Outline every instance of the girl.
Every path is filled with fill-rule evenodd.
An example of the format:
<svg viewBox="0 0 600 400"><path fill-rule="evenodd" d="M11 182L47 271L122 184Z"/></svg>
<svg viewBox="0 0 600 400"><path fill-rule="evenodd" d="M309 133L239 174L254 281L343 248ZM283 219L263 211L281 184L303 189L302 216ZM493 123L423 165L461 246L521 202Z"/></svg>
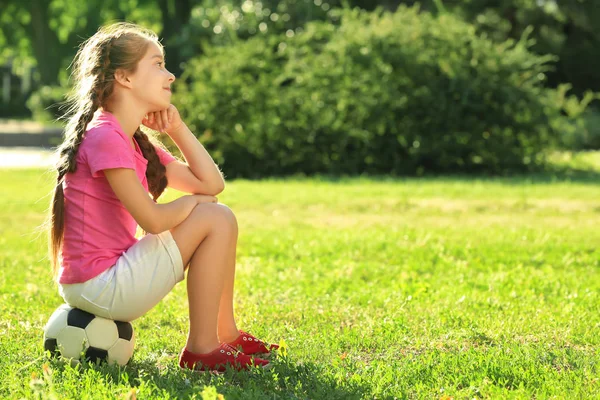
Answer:
<svg viewBox="0 0 600 400"><path fill-rule="evenodd" d="M99 316L115 320L130 321L140 317L160 301L184 276L186 268L189 311L189 332L186 344L179 357L180 367L201 370L224 371L227 365L239 370L270 364L266 359L250 356L267 355L279 346L264 343L248 333L238 330L234 317L233 300L236 249L238 230L236 218L230 209L218 203L215 196L224 190L223 177L211 157L182 121L176 108L170 104L172 83L176 79L165 67L163 48L154 33L133 24L117 23L103 28L83 43L75 57L73 75L75 86L64 141L57 150L59 156L57 185L51 202L49 247L51 260L61 295L68 304ZM180 162L160 146L152 143L140 129L141 124L168 134L183 153L186 163ZM166 204L157 204L156 200L167 186L190 194ZM147 234L139 240L134 237L138 224Z"/></svg>

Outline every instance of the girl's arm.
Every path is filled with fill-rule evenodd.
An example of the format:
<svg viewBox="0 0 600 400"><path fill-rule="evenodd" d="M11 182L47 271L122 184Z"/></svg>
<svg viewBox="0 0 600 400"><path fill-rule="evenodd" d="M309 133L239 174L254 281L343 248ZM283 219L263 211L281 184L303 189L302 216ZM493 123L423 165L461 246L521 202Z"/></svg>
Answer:
<svg viewBox="0 0 600 400"><path fill-rule="evenodd" d="M166 168L166 175L168 182L168 186L187 193L192 193L214 195L221 193L224 189L225 183L222 175L218 167L204 147L192 133L185 123L182 122L175 131L168 131L169 135L181 151L185 158L187 165L178 161L169 163Z"/></svg>
<svg viewBox="0 0 600 400"><path fill-rule="evenodd" d="M178 225L186 219L194 208L200 203L213 202L217 203L217 199L213 196L201 195L185 195L171 202L163 204L158 204L153 201L139 181L135 171L127 168L116 168L112 169L105 169L104 174L117 197L136 221L141 228L148 233L157 234L170 229Z"/></svg>

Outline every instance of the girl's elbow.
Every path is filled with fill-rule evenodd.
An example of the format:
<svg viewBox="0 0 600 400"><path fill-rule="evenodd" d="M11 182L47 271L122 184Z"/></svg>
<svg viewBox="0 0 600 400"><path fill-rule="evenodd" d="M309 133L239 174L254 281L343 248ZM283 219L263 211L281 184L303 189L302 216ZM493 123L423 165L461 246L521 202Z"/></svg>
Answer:
<svg viewBox="0 0 600 400"><path fill-rule="evenodd" d="M215 196L219 194L224 191L225 187L225 185L224 181L222 181L216 185L215 186L213 191Z"/></svg>
<svg viewBox="0 0 600 400"><path fill-rule="evenodd" d="M155 224L151 224L145 227L142 227L143 230L149 234L154 234L154 235L158 234L162 232L160 228Z"/></svg>
<svg viewBox="0 0 600 400"><path fill-rule="evenodd" d="M152 218L149 218L145 221L143 227L140 223L140 227L146 232L150 234L157 234L161 233L164 229L159 222L159 217L158 212L153 213L153 214Z"/></svg>
<svg viewBox="0 0 600 400"><path fill-rule="evenodd" d="M207 181L201 182L195 187L188 192L191 194L199 194L215 196L223 191L225 187L225 184L223 180L218 181Z"/></svg>

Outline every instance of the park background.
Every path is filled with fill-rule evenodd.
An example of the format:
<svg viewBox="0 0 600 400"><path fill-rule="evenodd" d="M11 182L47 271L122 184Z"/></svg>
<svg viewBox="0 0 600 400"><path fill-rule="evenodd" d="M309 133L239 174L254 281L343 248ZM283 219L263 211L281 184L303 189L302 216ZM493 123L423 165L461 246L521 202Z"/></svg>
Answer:
<svg viewBox="0 0 600 400"><path fill-rule="evenodd" d="M232 398L588 398L600 396L598 371L600 203L600 33L593 24L600 19L600 8L595 0L373 1L288 0L284 1L131 1L5 0L0 2L0 62L2 77L2 127L33 121L59 133L65 97L70 87L68 67L80 43L105 23L126 20L156 30L165 46L167 67L176 74L173 102L229 180L220 200L235 210L240 226L236 303L240 324L264 338L287 344L273 371L251 376L200 377L177 369L175 360L184 338L187 314L184 288L179 287L154 310L133 324L138 340L133 360L124 368L85 365L74 368L44 357L40 333L49 315L62 302L51 280L43 224L56 172L47 168L5 168L1 171L0 256L1 319L0 396L7 397L167 398L171 397ZM159 201L169 201L181 195L170 190ZM177 155L177 149L164 137L157 136ZM0 132L5 145L11 132Z"/></svg>

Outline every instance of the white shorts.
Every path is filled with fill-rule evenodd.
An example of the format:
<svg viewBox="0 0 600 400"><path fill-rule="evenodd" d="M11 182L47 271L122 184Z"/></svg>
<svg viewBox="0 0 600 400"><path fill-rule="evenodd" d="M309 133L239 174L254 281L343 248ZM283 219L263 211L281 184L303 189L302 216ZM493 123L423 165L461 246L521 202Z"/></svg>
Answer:
<svg viewBox="0 0 600 400"><path fill-rule="evenodd" d="M156 235L149 233L124 252L114 265L99 275L85 282L73 284L59 284L59 293L69 305L108 319L123 321L131 321L138 318L146 313L171 291L176 284L184 279L184 267L180 251L169 230Z"/></svg>

